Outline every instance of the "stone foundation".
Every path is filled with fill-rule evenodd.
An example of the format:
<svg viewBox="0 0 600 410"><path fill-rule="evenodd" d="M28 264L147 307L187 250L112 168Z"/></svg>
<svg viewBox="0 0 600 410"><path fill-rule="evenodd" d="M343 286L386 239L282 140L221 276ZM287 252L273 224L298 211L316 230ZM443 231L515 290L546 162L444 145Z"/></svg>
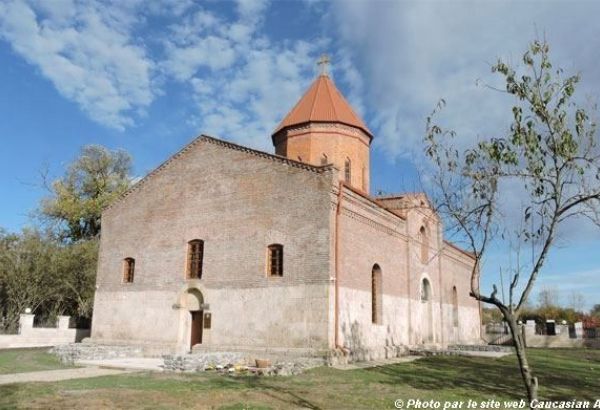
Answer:
<svg viewBox="0 0 600 410"><path fill-rule="evenodd" d="M469 351L498 352L509 352L509 353L513 352L513 348L510 346L490 345L482 344L474 345L458 344L448 346L448 351L460 351L458 352L464 351L469 352Z"/></svg>
<svg viewBox="0 0 600 410"><path fill-rule="evenodd" d="M322 358L312 358L308 357L302 358L297 357L286 361L278 361L271 365L263 368L256 367L256 359L244 353L238 352L207 352L203 353L196 353L185 355L164 355L164 370L169 371L196 372L216 370L225 373L230 373L237 374L242 373L271 376L277 375L282 376L294 375L299 374L308 369L325 365L325 360Z"/></svg>
<svg viewBox="0 0 600 410"><path fill-rule="evenodd" d="M54 346L49 352L55 354L63 364L72 364L78 360L96 360L122 358L144 357L143 350L140 346L126 346L104 345L89 343L73 343L64 345Z"/></svg>
<svg viewBox="0 0 600 410"><path fill-rule="evenodd" d="M338 349L332 350L328 353L327 360L328 365L348 364L355 362L370 361L384 359L388 359L406 356L409 354L409 348L405 346L383 346L385 347L363 348L351 350L349 349Z"/></svg>
<svg viewBox="0 0 600 410"><path fill-rule="evenodd" d="M243 353L229 352L212 352L210 353L202 353L183 355L164 355L164 369L174 371L195 372L215 369L219 367L222 368L229 365L238 366L249 366L251 358Z"/></svg>

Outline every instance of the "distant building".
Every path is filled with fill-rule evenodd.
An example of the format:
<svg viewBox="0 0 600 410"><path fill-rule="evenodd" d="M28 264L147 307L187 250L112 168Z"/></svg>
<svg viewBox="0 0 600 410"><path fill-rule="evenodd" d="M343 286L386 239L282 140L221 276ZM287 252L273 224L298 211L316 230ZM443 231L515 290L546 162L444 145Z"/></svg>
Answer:
<svg viewBox="0 0 600 410"><path fill-rule="evenodd" d="M424 194L414 193L380 197L369 196L369 159L372 134L326 74L321 74L273 133L274 155L206 136L200 136L152 172L102 214L102 233L91 340L104 343L144 344L168 351L185 351L193 348L294 350L315 353L336 349L378 357L397 346L432 345L478 342L480 337L480 316L478 303L469 296L472 256L443 239L441 223Z"/></svg>

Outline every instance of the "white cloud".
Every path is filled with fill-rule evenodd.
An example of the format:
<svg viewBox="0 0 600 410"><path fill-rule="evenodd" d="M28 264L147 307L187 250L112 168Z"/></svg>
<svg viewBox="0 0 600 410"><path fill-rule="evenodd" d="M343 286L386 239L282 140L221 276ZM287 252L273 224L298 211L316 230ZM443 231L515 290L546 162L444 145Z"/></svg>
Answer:
<svg viewBox="0 0 600 410"><path fill-rule="evenodd" d="M191 98L198 106L192 112L190 121L201 130L266 149L270 148L268 135L299 96L312 78L314 62L324 42L319 39L308 42L270 37L263 26L270 2L265 0L238 0L233 8L226 12L210 3L199 5L189 0L118 1L114 0L94 1L35 2L26 0L12 0L0 4L0 38L10 43L14 51L39 70L63 96L77 103L93 120L110 127L122 130L133 125L157 97L168 92L169 81L190 85ZM157 18L168 24L166 30L160 30L151 22Z"/></svg>
<svg viewBox="0 0 600 410"><path fill-rule="evenodd" d="M600 4L588 2L559 2L543 3L535 2L477 1L454 3L429 1L423 2L350 2L339 0L332 4L333 9L329 15L339 37L338 44L359 69L365 85L362 99L371 120L370 125L376 132L375 144L393 156L410 156L421 153L426 118L440 98L446 98L448 105L443 117L444 122L471 140L480 136L497 135L506 130L510 109L508 97L475 84L478 78L493 83L495 78L490 72L490 65L501 55L518 64L523 51L536 34L536 27L540 36L546 35L553 49L553 55L566 70L581 70L586 80L584 90L600 93L600 75L596 69L599 53L590 40L600 36L600 27L594 19L600 9Z"/></svg>
<svg viewBox="0 0 600 410"><path fill-rule="evenodd" d="M510 96L476 84L478 79L487 84L499 85L500 77L489 72L491 65L500 57L518 65L529 42L539 35L548 38L553 59L570 74L581 70L583 81L579 87L580 95L600 94L600 72L596 69L600 52L591 39L600 38L600 25L596 24L596 16L600 10L600 4L583 1L542 3L534 2L490 1L486 2L472 1L456 3L430 1L366 3L339 0L333 2L328 18L336 33L338 48L343 56L343 62L350 61L349 67L344 67L343 76L351 86L351 100L363 110L375 135L374 146L393 160L402 157L423 165L423 140L426 119L441 97L447 101L447 106L436 120L440 125L457 131L461 146L470 145L478 139L503 135L508 129L514 99ZM599 239L598 229L585 219L572 220L561 229L560 241ZM530 201L515 187L507 186L502 197L505 210L517 209L522 201Z"/></svg>
<svg viewBox="0 0 600 410"><path fill-rule="evenodd" d="M235 54L231 44L228 39L217 37L210 35L210 36L199 38L192 44L186 47L180 47L173 45L167 45L168 49L168 59L164 64L166 71L180 81L189 80L201 67L207 67L214 71L226 68L233 64L235 58Z"/></svg>
<svg viewBox="0 0 600 410"><path fill-rule="evenodd" d="M120 10L114 5L105 7L95 3L54 3L50 8L46 2L29 3L17 0L0 3L0 37L10 42L15 52L32 64L38 67L42 75L49 79L63 96L78 103L91 118L98 122L117 129L122 129L134 123L133 112L141 112L152 102L154 95L151 84L152 63L147 57L143 48L134 44L128 34L128 27L135 19L126 11Z"/></svg>
<svg viewBox="0 0 600 410"><path fill-rule="evenodd" d="M180 82L189 83L194 92L193 99L197 106L197 114L192 116L190 123L202 132L234 140L240 143L267 150L271 149L270 135L277 124L300 96L314 75L313 68L323 40L310 43L303 41L274 40L267 37L262 26L267 3L262 1L257 2L239 1L236 18L227 20L203 10L199 11L203 15L202 20L217 23L204 25L202 29L185 36L185 42L180 38L166 38L167 59L161 64L167 74ZM199 18L193 14L174 28L180 33L192 32L187 28Z"/></svg>

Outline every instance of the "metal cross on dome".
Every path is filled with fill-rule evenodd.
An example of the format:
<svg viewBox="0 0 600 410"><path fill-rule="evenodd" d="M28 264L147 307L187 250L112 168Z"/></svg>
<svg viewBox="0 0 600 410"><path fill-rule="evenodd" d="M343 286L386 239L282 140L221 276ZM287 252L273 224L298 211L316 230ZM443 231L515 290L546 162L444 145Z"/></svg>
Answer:
<svg viewBox="0 0 600 410"><path fill-rule="evenodd" d="M317 64L320 68L320 74L323 75L327 75L328 73L328 66L330 63L330 59L328 55L323 53L317 62Z"/></svg>

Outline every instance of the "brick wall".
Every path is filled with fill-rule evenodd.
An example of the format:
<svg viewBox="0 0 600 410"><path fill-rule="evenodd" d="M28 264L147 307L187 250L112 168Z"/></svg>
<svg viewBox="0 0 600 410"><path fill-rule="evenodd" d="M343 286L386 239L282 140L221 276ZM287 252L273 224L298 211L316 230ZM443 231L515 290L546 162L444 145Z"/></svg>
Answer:
<svg viewBox="0 0 600 410"><path fill-rule="evenodd" d="M359 129L341 124L333 123L311 123L283 130L274 137L275 149L278 155L286 156L291 159L298 160L315 165L320 165L323 154L327 155L328 163L331 163L341 171L338 175L340 179L345 179L344 170L346 157L351 160L351 185L356 188L369 193L369 175L370 137Z"/></svg>
<svg viewBox="0 0 600 410"><path fill-rule="evenodd" d="M344 188L340 225L340 320L343 343L350 348L374 348L396 344L413 345L423 343L434 343L444 345L461 342L479 343L480 326L478 303L468 296L472 259L443 241L439 218L426 206L405 207L403 211L394 214L360 194ZM371 272L374 264L379 264L383 273L383 319L381 323L371 323ZM428 228L429 236L428 259L424 262L421 257L421 243L418 238L419 228L425 224ZM427 279L431 286L431 301L424 304L420 299L423 279ZM458 317L458 328L454 326L453 286L457 287Z"/></svg>
<svg viewBox="0 0 600 410"><path fill-rule="evenodd" d="M195 142L144 181L127 196L104 213L92 334L94 340L169 344L183 348L189 343L189 312L177 305L189 286L199 290L212 315L212 327L204 332L203 343L209 345L277 346L327 348L327 295L329 279L329 195L333 176L331 171L309 167L207 138ZM189 282L185 277L187 242L193 239L204 239L204 266L202 280ZM275 278L266 275L266 248L271 243L284 244L284 276ZM122 264L125 257L135 258L135 281L130 284L122 284Z"/></svg>

